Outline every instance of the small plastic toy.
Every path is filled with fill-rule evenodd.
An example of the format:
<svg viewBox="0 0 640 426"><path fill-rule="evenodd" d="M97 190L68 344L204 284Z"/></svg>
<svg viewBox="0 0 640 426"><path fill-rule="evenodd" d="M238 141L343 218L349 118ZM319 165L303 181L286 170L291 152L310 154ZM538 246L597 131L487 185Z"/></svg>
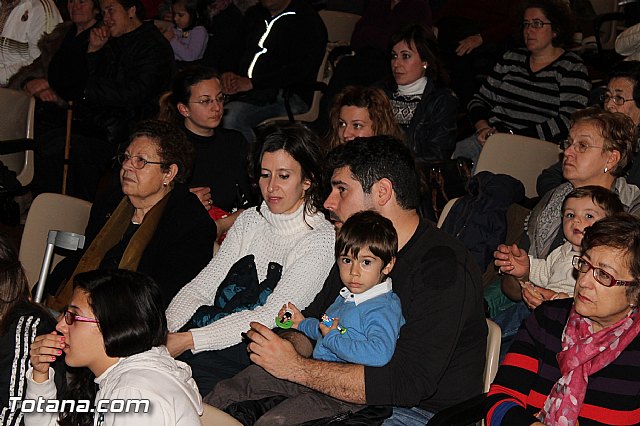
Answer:
<svg viewBox="0 0 640 426"><path fill-rule="evenodd" d="M293 325L293 314L290 310L286 310L282 317L276 317L275 321L277 326L284 329L288 329L292 327Z"/></svg>
<svg viewBox="0 0 640 426"><path fill-rule="evenodd" d="M326 313L322 315L321 319L321 323L328 327L332 327L334 318L330 317L329 317ZM339 325L338 324L337 329L340 333L340 334L344 334L347 332L347 328L346 328Z"/></svg>

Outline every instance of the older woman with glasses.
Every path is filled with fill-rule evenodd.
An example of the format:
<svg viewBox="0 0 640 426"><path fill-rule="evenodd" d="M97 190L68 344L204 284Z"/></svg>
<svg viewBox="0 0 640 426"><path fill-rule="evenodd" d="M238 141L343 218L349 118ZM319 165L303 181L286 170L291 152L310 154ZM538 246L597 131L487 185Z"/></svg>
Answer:
<svg viewBox="0 0 640 426"><path fill-rule="evenodd" d="M200 66L192 66L178 73L173 82L172 91L162 96L160 119L170 121L182 129L195 149L195 161L192 175L187 182L191 191L198 197L216 223L219 236L228 231L239 214L248 207L255 205L247 164L248 144L243 135L238 131L221 128L220 124L224 113L224 106L227 96L223 94L219 77L213 69Z"/></svg>
<svg viewBox="0 0 640 426"><path fill-rule="evenodd" d="M157 121L147 121L139 124L131 136L129 145L124 152L118 155L118 160L122 165L120 171L121 188L101 202L93 205L86 233L88 246L78 263L78 257L68 258L52 275L52 282L61 283L75 267L74 274L99 268L114 269L118 268L148 273L158 284L162 293L163 307L167 306L183 285L193 279L212 257L216 231L215 223L211 220L195 195L191 194L185 184L193 163L193 149L182 132L169 123ZM68 304L72 289L70 279L49 304L58 309Z"/></svg>
<svg viewBox="0 0 640 426"><path fill-rule="evenodd" d="M587 105L591 87L587 71L580 57L564 48L570 42L573 31L573 19L569 7L561 0L528 0L523 7L522 36L525 46L507 52L496 65L484 84L468 105L469 115L476 130L475 134L458 142L453 157L464 157L476 161L487 139L498 131L557 142L566 137L571 113Z"/></svg>
<svg viewBox="0 0 640 426"><path fill-rule="evenodd" d="M582 244L582 254L572 260L578 275L573 299L562 299L543 303L524 323L499 370L487 397L486 420L489 425L545 425L638 424L640 420L640 345L640 318L638 312L640 297L640 220L628 214L621 214L602 219L586 229Z"/></svg>
<svg viewBox="0 0 640 426"><path fill-rule="evenodd" d="M640 189L634 185L629 185L623 175L633 153L636 142L635 126L630 118L620 113L604 111L596 107L591 107L572 114L572 123L567 141L563 142L564 155L562 161L562 171L565 182L544 196L532 211L528 219L526 233L521 245L532 256L538 258L546 258L548 254L563 243L561 206L565 196L575 188L594 185L610 189L617 194L628 212L635 214L640 213ZM521 287L515 280L505 278L502 284L503 291L513 300L521 300Z"/></svg>

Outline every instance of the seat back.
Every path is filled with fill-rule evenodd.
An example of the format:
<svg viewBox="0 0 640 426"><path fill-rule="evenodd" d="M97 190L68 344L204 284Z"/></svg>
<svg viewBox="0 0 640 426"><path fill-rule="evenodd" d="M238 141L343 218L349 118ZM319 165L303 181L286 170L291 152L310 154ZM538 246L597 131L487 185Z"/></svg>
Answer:
<svg viewBox="0 0 640 426"><path fill-rule="evenodd" d="M25 224L20 247L19 258L24 268L30 288L34 286L37 281L47 244L48 230L58 230L84 234L87 225L92 204L87 201L65 195L50 193L44 193L36 197L31 206ZM64 257L56 253L52 263L52 268Z"/></svg>
<svg viewBox="0 0 640 426"><path fill-rule="evenodd" d="M21 91L0 88L0 143L3 141L28 138L33 139L35 100L34 98ZM10 154L0 155L0 160L11 170L16 172L18 181L24 186L28 185L33 179L34 168L33 164L34 158L34 152L30 150Z"/></svg>
<svg viewBox="0 0 640 426"><path fill-rule="evenodd" d="M457 197L449 200L444 207L438 219L437 226L438 228L442 228L442 226L448 214L453 206L461 197Z"/></svg>
<svg viewBox="0 0 640 426"><path fill-rule="evenodd" d="M486 360L483 378L483 391L484 393L488 392L491 384L494 379L498 369L501 343L501 329L496 323L489 319L486 319L488 329L486 353Z"/></svg>
<svg viewBox="0 0 640 426"><path fill-rule="evenodd" d="M323 21L328 33L328 41L332 43L349 44L356 24L360 20L361 16L355 14L330 10L320 10L319 14Z"/></svg>
<svg viewBox="0 0 640 426"><path fill-rule="evenodd" d="M504 133L497 133L489 138L485 144L478 159L475 172L488 171L497 174L507 174L521 181L525 188L525 195L531 199L537 196L536 184L537 178L544 169L557 162L560 157L560 148L556 144L532 138Z"/></svg>

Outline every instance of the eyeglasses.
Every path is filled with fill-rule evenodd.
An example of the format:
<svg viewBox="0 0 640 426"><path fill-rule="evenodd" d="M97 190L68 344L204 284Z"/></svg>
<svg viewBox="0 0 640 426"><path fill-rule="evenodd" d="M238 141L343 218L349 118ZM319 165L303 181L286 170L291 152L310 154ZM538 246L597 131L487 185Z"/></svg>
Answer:
<svg viewBox="0 0 640 426"><path fill-rule="evenodd" d="M597 282L606 287L619 286L633 286L637 281L630 281L616 280L612 275L600 268L594 266L586 260L576 254L572 260L573 267L581 273L586 273L590 270L593 270L593 275Z"/></svg>
<svg viewBox="0 0 640 426"><path fill-rule="evenodd" d="M614 104L619 106L623 106L626 102L635 100L633 98L629 99L625 99L625 98L619 95L612 96L608 94L605 94L601 95L600 99L603 103L605 105L611 100Z"/></svg>
<svg viewBox="0 0 640 426"><path fill-rule="evenodd" d="M132 166L136 169L140 169L144 168L148 164L155 164L164 165L167 163L161 162L157 162L146 160L145 158L138 156L132 156L126 153L121 153L116 156L118 163L122 165L128 160L130 161Z"/></svg>
<svg viewBox="0 0 640 426"><path fill-rule="evenodd" d="M573 146L574 150L579 153L584 153L590 148L603 148L600 146L593 146L581 141L572 141L568 139L561 142L560 146L562 150L567 150L568 148Z"/></svg>
<svg viewBox="0 0 640 426"><path fill-rule="evenodd" d="M75 321L79 322L98 323L98 320L91 318L85 317L78 315L75 313L68 310L65 310L63 313L65 321L67 325L73 325Z"/></svg>
<svg viewBox="0 0 640 426"><path fill-rule="evenodd" d="M522 24L523 29L527 29L530 27L534 29L540 29L544 27L546 25L552 25L552 23L550 22L544 22L540 20L534 20L530 22L528 21L523 21Z"/></svg>
<svg viewBox="0 0 640 426"><path fill-rule="evenodd" d="M206 97L197 101L191 101L188 103L196 103L200 104L205 107L209 107L210 106L215 102L221 106L222 106L227 102L228 102L229 97L225 94L221 94L214 98L208 97Z"/></svg>

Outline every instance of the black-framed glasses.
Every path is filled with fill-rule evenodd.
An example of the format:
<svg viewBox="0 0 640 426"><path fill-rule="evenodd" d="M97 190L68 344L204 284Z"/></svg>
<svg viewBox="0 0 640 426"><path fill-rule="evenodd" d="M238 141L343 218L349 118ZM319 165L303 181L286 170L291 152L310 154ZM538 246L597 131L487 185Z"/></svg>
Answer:
<svg viewBox="0 0 640 426"><path fill-rule="evenodd" d="M152 164L165 165L165 162L160 162L150 161L140 156L132 156L126 153L119 153L116 158L119 164L123 165L127 160L130 161L132 166L136 169L140 169L144 168L148 164Z"/></svg>
<svg viewBox="0 0 640 426"><path fill-rule="evenodd" d="M216 97L212 98L208 96L196 101L191 101L188 103L196 103L201 105L205 107L209 107L210 106L215 102L221 106L222 106L227 102L228 102L229 97L225 94L221 94Z"/></svg>
<svg viewBox="0 0 640 426"><path fill-rule="evenodd" d="M605 105L611 100L614 104L619 106L623 106L626 102L635 100L633 98L629 99L624 98L623 96L617 95L602 94L600 98L601 102Z"/></svg>
<svg viewBox="0 0 640 426"><path fill-rule="evenodd" d="M522 27L523 29L527 29L530 27L534 29L540 29L544 27L546 25L550 25L553 23L549 22L545 22L541 20L534 20L530 22L528 21L523 21L522 23Z"/></svg>
<svg viewBox="0 0 640 426"><path fill-rule="evenodd" d="M598 146L590 145L585 142L581 141L573 141L569 139L561 141L560 146L562 150L566 150L573 145L574 150L579 153L584 153L590 148L603 148L602 146Z"/></svg>
<svg viewBox="0 0 640 426"><path fill-rule="evenodd" d="M572 264L575 269L581 273L586 273L591 270L596 281L605 287L620 286L633 286L637 281L627 281L615 279L612 275L600 268L594 266L586 260L576 254L572 260Z"/></svg>
<svg viewBox="0 0 640 426"><path fill-rule="evenodd" d="M98 323L98 320L91 318L81 316L75 313L68 310L63 311L64 319L67 325L72 325L76 322Z"/></svg>

